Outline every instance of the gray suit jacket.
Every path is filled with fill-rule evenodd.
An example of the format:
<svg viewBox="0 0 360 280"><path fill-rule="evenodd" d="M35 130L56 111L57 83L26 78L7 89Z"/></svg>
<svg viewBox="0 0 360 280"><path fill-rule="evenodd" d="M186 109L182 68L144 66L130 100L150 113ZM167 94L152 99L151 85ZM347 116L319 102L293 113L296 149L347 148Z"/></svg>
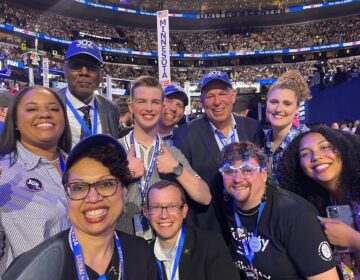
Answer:
<svg viewBox="0 0 360 280"><path fill-rule="evenodd" d="M120 137L119 122L120 114L117 105L113 102L99 95L95 95L95 102L98 109L101 125L103 130L102 133L110 135L117 139ZM66 92L66 87L57 92L61 98L66 106L66 100L65 102Z"/></svg>

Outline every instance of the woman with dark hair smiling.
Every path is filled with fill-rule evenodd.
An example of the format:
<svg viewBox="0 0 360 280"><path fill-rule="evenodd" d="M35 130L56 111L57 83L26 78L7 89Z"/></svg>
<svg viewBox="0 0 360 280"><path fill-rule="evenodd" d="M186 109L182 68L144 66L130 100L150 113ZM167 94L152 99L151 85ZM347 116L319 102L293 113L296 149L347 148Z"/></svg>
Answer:
<svg viewBox="0 0 360 280"><path fill-rule="evenodd" d="M14 258L27 251L46 239L65 229L69 226L66 211L66 200L61 181L62 169L64 168L65 156L70 150L71 144L71 134L64 106L57 94L50 89L42 87L27 87L17 93L9 109L0 141L0 164L3 170L0 180L0 214L1 218L0 231L6 236L1 240L3 251L0 262L0 276Z"/></svg>
<svg viewBox="0 0 360 280"><path fill-rule="evenodd" d="M360 140L358 137L342 131L329 128L325 126L313 127L310 131L301 134L295 138L285 154L283 163L280 167L283 187L302 196L314 205L324 217L327 206L348 205L353 213L348 215L353 218L353 222L358 230L338 220L318 217L330 242L333 246L347 247L358 253L360 252L359 214L360 208ZM353 272L356 273L360 267L359 259L354 256L350 259L349 254L340 253L339 256L341 260L340 267L345 275L347 268L343 265L351 266L355 261L357 269L353 267Z"/></svg>
<svg viewBox="0 0 360 280"><path fill-rule="evenodd" d="M158 280L155 258L151 248L144 239L115 230L117 221L123 212L124 208L124 200L131 178L126 152L122 146L116 139L104 134L96 134L83 139L72 150L67 159L63 182L67 198L68 212L72 225L70 229L63 231L52 238L44 242L15 260L3 276L3 280L17 279L58 280L78 279L97 280L103 279L112 280Z"/></svg>

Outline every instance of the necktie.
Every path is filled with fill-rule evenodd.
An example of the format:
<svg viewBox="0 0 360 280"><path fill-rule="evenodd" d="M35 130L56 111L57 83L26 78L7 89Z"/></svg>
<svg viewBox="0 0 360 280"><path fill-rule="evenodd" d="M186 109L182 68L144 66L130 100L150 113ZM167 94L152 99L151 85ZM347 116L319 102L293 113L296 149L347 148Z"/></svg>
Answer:
<svg viewBox="0 0 360 280"><path fill-rule="evenodd" d="M91 124L90 111L91 107L87 105L80 108L79 109L83 114L83 120L85 124L86 124L90 131L91 131ZM86 137L87 136L85 131L82 127L81 132L80 140Z"/></svg>

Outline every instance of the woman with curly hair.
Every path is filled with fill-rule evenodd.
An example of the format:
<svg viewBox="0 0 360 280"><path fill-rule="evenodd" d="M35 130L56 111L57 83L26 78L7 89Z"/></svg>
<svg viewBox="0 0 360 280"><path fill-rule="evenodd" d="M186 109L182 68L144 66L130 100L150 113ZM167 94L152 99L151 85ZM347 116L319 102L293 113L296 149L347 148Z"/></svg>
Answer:
<svg viewBox="0 0 360 280"><path fill-rule="evenodd" d="M295 126L294 121L299 112L300 103L310 99L310 89L298 70L289 70L281 75L276 82L271 87L268 92L267 97L266 116L271 125L271 129L265 131L265 152L269 159L268 167L272 172L275 179L280 180L280 177L278 171L278 166L282 158L284 152L293 139L300 133L309 130L306 126L303 125Z"/></svg>
<svg viewBox="0 0 360 280"><path fill-rule="evenodd" d="M279 167L283 187L302 196L316 206L321 214L325 215L326 207L330 205L350 205L355 220L355 224L359 228L359 223L360 197L360 138L351 134L329 128L325 126L317 126L308 131L297 136L288 148L283 159L283 164ZM347 247L351 248L355 251L360 252L360 233L344 223L334 219L324 218L318 217L329 240L334 246ZM359 261L356 266L359 268ZM344 260L342 255L340 260Z"/></svg>

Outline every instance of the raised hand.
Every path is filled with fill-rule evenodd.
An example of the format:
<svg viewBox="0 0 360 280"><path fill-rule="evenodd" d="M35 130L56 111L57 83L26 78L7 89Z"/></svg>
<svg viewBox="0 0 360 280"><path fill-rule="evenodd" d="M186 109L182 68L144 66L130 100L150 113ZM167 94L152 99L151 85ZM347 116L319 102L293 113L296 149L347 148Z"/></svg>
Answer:
<svg viewBox="0 0 360 280"><path fill-rule="evenodd" d="M143 159L135 157L135 148L133 144L131 146L130 144L130 149L127 156L127 160L128 160L129 164L128 166L131 173L133 179L140 178L144 176L145 175L145 171Z"/></svg>

